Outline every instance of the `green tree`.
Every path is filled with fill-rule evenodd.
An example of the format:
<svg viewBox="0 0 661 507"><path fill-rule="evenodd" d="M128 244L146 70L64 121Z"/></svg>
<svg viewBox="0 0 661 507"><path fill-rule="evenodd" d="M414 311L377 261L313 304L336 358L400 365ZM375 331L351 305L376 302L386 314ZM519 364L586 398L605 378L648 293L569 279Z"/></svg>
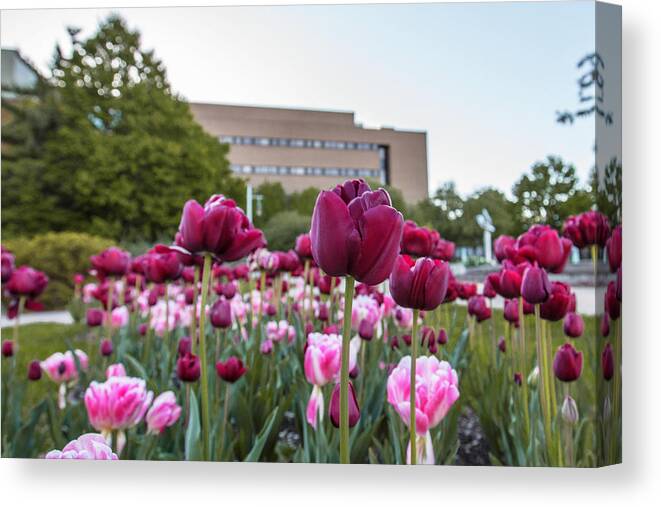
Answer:
<svg viewBox="0 0 661 507"><path fill-rule="evenodd" d="M576 206L581 191L574 166L566 163L559 157L549 156L546 161L534 164L529 174L524 174L513 187L513 194L516 199L518 214L522 221L522 226L526 228L535 223L543 223L548 224L558 229L562 227L563 222Z"/></svg>
<svg viewBox="0 0 661 507"><path fill-rule="evenodd" d="M287 209L287 196L285 190L280 182L273 182L267 181L260 184L256 189L256 193L261 196L261 217L254 213L254 222L257 227L263 227L269 220L272 217L278 213Z"/></svg>
<svg viewBox="0 0 661 507"><path fill-rule="evenodd" d="M56 119L39 140L40 146L31 157L7 158L2 177L3 214L2 223L4 234L32 233L51 230L72 230L101 233L105 236L130 240L150 240L175 231L183 204L190 197L202 201L213 193L222 193L235 198L243 205L245 184L231 174L226 157L227 147L205 132L194 120L186 102L172 92L163 63L150 51L141 49L140 33L129 29L121 18L112 14L99 27L96 33L84 41L78 38L78 30L69 29L72 51L67 55L57 46L51 68L52 78L48 101L37 101L35 108L55 107ZM34 130L35 124L28 124L22 130Z"/></svg>
<svg viewBox="0 0 661 507"><path fill-rule="evenodd" d="M318 196L320 192L320 189L313 187L309 187L300 192L295 192L290 195L290 206L300 214L306 216L311 216Z"/></svg>

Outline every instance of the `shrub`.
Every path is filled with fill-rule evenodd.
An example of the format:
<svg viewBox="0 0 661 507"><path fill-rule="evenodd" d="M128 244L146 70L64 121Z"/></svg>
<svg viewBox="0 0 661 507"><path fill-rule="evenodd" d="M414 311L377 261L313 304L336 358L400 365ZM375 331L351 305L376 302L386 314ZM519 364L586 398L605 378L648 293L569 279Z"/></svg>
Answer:
<svg viewBox="0 0 661 507"><path fill-rule="evenodd" d="M112 245L112 240L83 233L69 232L52 232L28 238L17 238L8 240L3 243L4 247L9 249L15 255L17 267L26 264L45 272L49 278L49 285L39 299L47 309L60 309L65 307L71 300L73 289L73 274L78 273L86 274L90 266L89 257Z"/></svg>
<svg viewBox="0 0 661 507"><path fill-rule="evenodd" d="M295 211L282 211L272 216L268 221L263 229L270 250L288 250L294 247L296 237L300 234L309 232L310 228L311 218L307 216L302 215Z"/></svg>

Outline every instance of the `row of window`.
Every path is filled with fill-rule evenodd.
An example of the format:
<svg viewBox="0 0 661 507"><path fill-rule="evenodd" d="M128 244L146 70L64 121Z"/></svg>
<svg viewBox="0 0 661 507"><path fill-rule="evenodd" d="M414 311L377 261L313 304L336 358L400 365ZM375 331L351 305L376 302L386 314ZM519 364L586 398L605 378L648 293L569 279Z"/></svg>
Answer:
<svg viewBox="0 0 661 507"><path fill-rule="evenodd" d="M292 138L261 137L249 136L244 136L222 135L218 137L221 142L236 145L271 147L306 148L321 149L348 150L373 151L378 151L379 145L375 143L345 141L323 140Z"/></svg>
<svg viewBox="0 0 661 507"><path fill-rule="evenodd" d="M348 177L381 178L381 171L378 169L354 168L323 167L285 166L257 165L232 164L231 168L235 173L244 174L279 175L308 176Z"/></svg>

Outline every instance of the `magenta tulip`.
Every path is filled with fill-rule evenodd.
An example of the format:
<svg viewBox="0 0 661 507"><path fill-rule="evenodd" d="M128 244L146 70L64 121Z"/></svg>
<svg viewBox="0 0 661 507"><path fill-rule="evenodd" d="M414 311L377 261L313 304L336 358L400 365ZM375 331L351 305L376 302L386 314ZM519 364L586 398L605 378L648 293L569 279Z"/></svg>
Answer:
<svg viewBox="0 0 661 507"><path fill-rule="evenodd" d="M581 352L576 351L572 344L566 343L561 345L556 352L553 363L553 369L556 377L563 382L571 382L577 380L581 375L583 364L583 356Z"/></svg>
<svg viewBox="0 0 661 507"><path fill-rule="evenodd" d="M617 296L617 289L616 282L610 281L607 288L604 298L604 308L608 315L611 320L616 320L620 318L621 312L621 304Z"/></svg>
<svg viewBox="0 0 661 507"><path fill-rule="evenodd" d="M447 263L429 258L420 258L414 261L408 256L399 255L390 276L390 290L393 298L397 304L406 308L430 311L439 306L444 299L448 284L450 268Z"/></svg>
<svg viewBox="0 0 661 507"><path fill-rule="evenodd" d="M385 280L391 272L399 252L403 226L402 214L392 207L389 194L383 189L372 191L367 183L362 180L350 180L330 191L322 191L318 196L313 213L310 233L313 257L318 266L327 274L333 276L351 276L360 282L370 285L377 285Z"/></svg>
<svg viewBox="0 0 661 507"><path fill-rule="evenodd" d="M213 327L226 329L232 325L232 314L231 305L229 301L223 298L216 301L211 308L210 313L210 321Z"/></svg>
<svg viewBox="0 0 661 507"><path fill-rule="evenodd" d="M40 361L34 360L29 363L28 368L28 379L31 381L37 381L41 379L42 375L42 371Z"/></svg>
<svg viewBox="0 0 661 507"><path fill-rule="evenodd" d="M513 248L517 240L511 236L505 235L500 235L494 242L494 254L499 263L500 262L507 258L508 249Z"/></svg>
<svg viewBox="0 0 661 507"><path fill-rule="evenodd" d="M329 406L329 413L331 422L335 428L340 428L340 385L338 382L333 389ZM349 396L348 403L349 423L349 427L354 427L359 422L361 414L352 382L349 382Z"/></svg>
<svg viewBox="0 0 661 507"><path fill-rule="evenodd" d="M102 277L107 276L112 276L119 277L123 276L127 273L131 261L131 257L129 253L116 247L110 247L99 254L91 257L90 260L93 267Z"/></svg>
<svg viewBox="0 0 661 507"><path fill-rule="evenodd" d="M218 376L223 380L230 383L234 383L238 380L248 371L241 360L235 356L231 356L225 361L218 361L216 364L216 371Z"/></svg>
<svg viewBox="0 0 661 507"><path fill-rule="evenodd" d="M401 253L417 257L426 257L431 256L433 245L432 231L425 227L419 227L413 220L408 220L404 222L401 245Z"/></svg>
<svg viewBox="0 0 661 507"><path fill-rule="evenodd" d="M617 272L622 263L622 225L618 225L613 230L611 235L606 244L606 250L608 258L610 270L613 273Z"/></svg>
<svg viewBox="0 0 661 507"><path fill-rule="evenodd" d="M604 380L609 381L613 378L614 372L614 360L612 348L610 343L607 343L604 348L602 354L601 358L601 362L602 372Z"/></svg>
<svg viewBox="0 0 661 507"><path fill-rule="evenodd" d="M301 234L296 238L295 247L295 251L299 258L303 260L308 259L312 259L311 239L309 234Z"/></svg>
<svg viewBox="0 0 661 507"><path fill-rule="evenodd" d="M163 245L158 245L148 253L145 260L145 275L149 281L158 284L177 280L181 275L183 269L183 265L180 260L177 252L171 250Z"/></svg>
<svg viewBox="0 0 661 507"><path fill-rule="evenodd" d="M187 351L185 354L177 359L176 368L177 377L182 381L187 382L196 382L200 377L200 361L199 357Z"/></svg>
<svg viewBox="0 0 661 507"><path fill-rule="evenodd" d="M576 247L583 248L587 246L596 245L604 247L610 234L610 226L607 217L598 211L589 211L576 216L572 216L567 219L563 226L563 232L564 236L570 239Z"/></svg>
<svg viewBox="0 0 661 507"><path fill-rule="evenodd" d="M104 311L98 308L88 308L86 314L86 322L89 327L97 327L103 324L104 318Z"/></svg>
<svg viewBox="0 0 661 507"><path fill-rule="evenodd" d="M541 318L550 321L557 321L562 320L569 311L573 300L570 286L564 283L555 281L551 283L551 294L547 301L541 304L540 309L540 314Z"/></svg>
<svg viewBox="0 0 661 507"><path fill-rule="evenodd" d="M476 318L477 322L481 322L490 318L492 313L486 302L485 296L472 296L468 301L467 310L469 315Z"/></svg>

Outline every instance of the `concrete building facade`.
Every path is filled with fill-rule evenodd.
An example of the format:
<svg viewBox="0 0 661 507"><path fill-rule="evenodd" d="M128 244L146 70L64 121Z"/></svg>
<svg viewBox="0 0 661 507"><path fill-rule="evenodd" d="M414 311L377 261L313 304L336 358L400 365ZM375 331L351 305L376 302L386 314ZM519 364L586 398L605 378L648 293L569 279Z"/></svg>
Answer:
<svg viewBox="0 0 661 507"><path fill-rule="evenodd" d="M367 178L391 185L401 190L407 202L414 203L428 196L426 132L402 131L389 128L371 129L356 125L353 112L345 112L213 104L191 103L190 107L195 118L205 130L230 146L229 155L232 170L256 186L265 181L279 181L288 192L304 190L309 187L329 188L349 178Z"/></svg>

